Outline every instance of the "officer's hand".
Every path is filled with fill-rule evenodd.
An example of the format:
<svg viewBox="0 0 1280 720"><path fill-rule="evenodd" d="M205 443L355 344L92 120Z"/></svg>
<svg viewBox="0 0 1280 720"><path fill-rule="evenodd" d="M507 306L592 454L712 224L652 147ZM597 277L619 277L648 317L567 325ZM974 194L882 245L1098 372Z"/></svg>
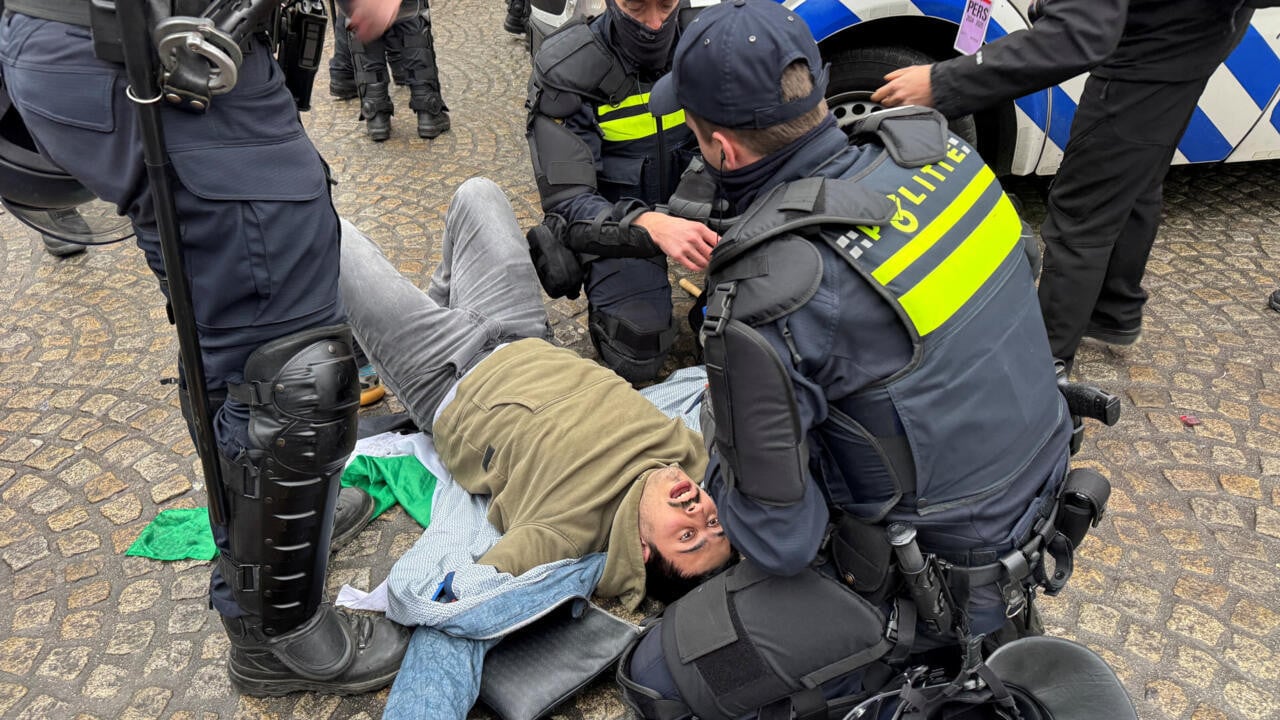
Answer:
<svg viewBox="0 0 1280 720"><path fill-rule="evenodd" d="M647 230L654 243L668 256L690 270L701 271L706 267L712 251L719 240L719 236L703 224L654 212L647 212L640 215L634 222Z"/></svg>
<svg viewBox="0 0 1280 720"><path fill-rule="evenodd" d="M394 23L400 8L401 0L351 0L348 21L350 28L362 42L369 42L378 38Z"/></svg>
<svg viewBox="0 0 1280 720"><path fill-rule="evenodd" d="M871 101L889 107L908 105L932 106L933 100L931 89L931 65L917 65L895 70L885 76L886 83L872 95Z"/></svg>

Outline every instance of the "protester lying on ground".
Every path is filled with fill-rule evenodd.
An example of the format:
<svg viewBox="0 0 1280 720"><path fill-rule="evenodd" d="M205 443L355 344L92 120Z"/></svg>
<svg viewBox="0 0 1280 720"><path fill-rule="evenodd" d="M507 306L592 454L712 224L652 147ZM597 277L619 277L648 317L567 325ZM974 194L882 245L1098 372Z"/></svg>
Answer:
<svg viewBox="0 0 1280 720"><path fill-rule="evenodd" d="M492 182L477 178L464 183L456 192L446 218L441 261L426 293L398 273L368 238L344 222L341 285L355 334L382 371L382 377L421 427L432 434L437 452L457 483L471 493L490 495L488 521L503 537L475 561L515 576L545 563L609 551L597 592L635 610L648 590L660 600L671 600L729 561L731 549L718 520L716 506L692 478L702 478L707 463L702 438L678 420L667 418L617 374L569 351L551 346L549 324L527 248L505 195Z"/></svg>

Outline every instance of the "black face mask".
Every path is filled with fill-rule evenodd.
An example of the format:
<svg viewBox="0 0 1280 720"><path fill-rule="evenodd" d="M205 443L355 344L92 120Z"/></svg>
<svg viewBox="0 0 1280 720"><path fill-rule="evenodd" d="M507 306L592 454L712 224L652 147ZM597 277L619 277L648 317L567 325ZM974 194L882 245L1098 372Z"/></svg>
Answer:
<svg viewBox="0 0 1280 720"><path fill-rule="evenodd" d="M657 31L653 30L624 12L614 1L610 0L607 6L610 14L619 52L641 70L661 71L666 69L668 58L676 36L677 26L676 17L678 13L673 11Z"/></svg>

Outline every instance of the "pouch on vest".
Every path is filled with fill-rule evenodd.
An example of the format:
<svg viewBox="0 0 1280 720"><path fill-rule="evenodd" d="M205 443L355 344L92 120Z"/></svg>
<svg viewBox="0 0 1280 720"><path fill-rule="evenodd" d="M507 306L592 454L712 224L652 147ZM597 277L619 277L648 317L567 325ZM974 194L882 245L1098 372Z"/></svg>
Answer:
<svg viewBox="0 0 1280 720"><path fill-rule="evenodd" d="M705 720L730 720L793 696L812 697L820 684L860 669L885 655L891 647L885 636L885 617L875 606L834 579L811 567L792 577L770 576L747 559L708 581L666 609L661 627L663 652L667 666L683 699L696 716Z"/></svg>
<svg viewBox="0 0 1280 720"><path fill-rule="evenodd" d="M847 514L840 519L831 537L830 553L843 582L873 603L878 604L888 596L893 588L891 580L891 547L888 543L883 524L863 522Z"/></svg>
<svg viewBox="0 0 1280 720"><path fill-rule="evenodd" d="M1085 468L1075 468L1068 473L1059 502L1056 524L1058 530L1069 539L1073 548L1078 547L1091 527L1096 527L1104 514L1111 487L1107 479L1095 471Z"/></svg>

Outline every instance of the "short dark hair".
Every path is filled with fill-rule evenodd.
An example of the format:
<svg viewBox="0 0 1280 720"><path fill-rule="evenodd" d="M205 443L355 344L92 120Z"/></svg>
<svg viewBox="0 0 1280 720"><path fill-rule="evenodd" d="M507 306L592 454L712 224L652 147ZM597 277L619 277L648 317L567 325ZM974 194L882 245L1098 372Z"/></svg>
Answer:
<svg viewBox="0 0 1280 720"><path fill-rule="evenodd" d="M706 137L717 131L727 134L752 152L761 156L768 156L798 139L818 125L827 115L828 109L825 99L820 99L810 110L788 121L764 128L743 128L733 129L723 128L686 110L686 115L700 134ZM813 90L813 78L808 63L803 60L795 60L784 69L780 82L781 95L784 102L794 101L807 97Z"/></svg>
<svg viewBox="0 0 1280 720"><path fill-rule="evenodd" d="M739 557L736 550L732 551L730 557L725 564L705 573L691 576L682 575L669 560L650 544L650 557L645 563L646 577L646 595L664 604L670 604L738 561Z"/></svg>

